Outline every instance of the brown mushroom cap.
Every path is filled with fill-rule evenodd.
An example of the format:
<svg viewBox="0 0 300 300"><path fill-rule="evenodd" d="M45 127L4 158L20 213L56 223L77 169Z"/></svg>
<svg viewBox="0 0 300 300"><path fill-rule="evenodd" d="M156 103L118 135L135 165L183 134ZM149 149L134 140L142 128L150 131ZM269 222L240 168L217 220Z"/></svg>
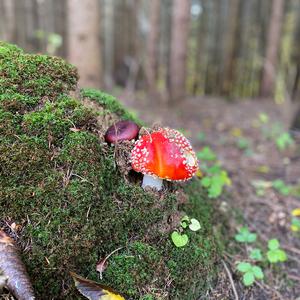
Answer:
<svg viewBox="0 0 300 300"><path fill-rule="evenodd" d="M113 143L113 144L121 141L128 140L136 139L138 135L139 131L139 127L135 122L127 120L122 120L124 121L119 121L108 128L108 129L105 134L105 141L108 143Z"/></svg>

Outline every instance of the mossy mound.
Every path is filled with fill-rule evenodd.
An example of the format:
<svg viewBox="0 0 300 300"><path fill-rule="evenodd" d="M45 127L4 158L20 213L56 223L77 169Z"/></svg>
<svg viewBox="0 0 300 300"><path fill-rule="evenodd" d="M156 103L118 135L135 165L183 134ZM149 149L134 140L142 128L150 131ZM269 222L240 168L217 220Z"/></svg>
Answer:
<svg viewBox="0 0 300 300"><path fill-rule="evenodd" d="M187 185L183 194L181 186L169 186L167 191L160 195L143 191L140 186L139 178L131 179L120 172L115 162L115 148L103 143L102 134L111 123L119 119L129 119L133 117L112 97L96 90L83 90L79 96L70 96L76 87L77 75L75 68L60 59L41 55L30 55L11 45L0 42L0 226L8 228L7 224L19 224L22 229L18 234L24 251L23 258L32 280L38 299L80 299L79 295L75 289L69 275L69 270L97 281L96 262L118 248L123 248L110 257L102 282L122 293L129 299L196 299L207 285L208 278L214 275L217 248L212 232L211 218L212 208L197 179ZM203 228L198 232L189 232L190 243L185 248L176 248L170 240L170 232L178 223L178 210L200 220ZM97 111L82 104L88 99L101 109Z"/></svg>

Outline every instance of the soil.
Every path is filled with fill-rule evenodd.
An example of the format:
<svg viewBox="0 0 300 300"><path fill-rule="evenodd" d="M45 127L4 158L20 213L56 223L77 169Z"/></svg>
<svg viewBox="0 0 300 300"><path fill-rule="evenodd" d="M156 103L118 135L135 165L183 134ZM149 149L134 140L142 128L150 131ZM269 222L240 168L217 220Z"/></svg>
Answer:
<svg viewBox="0 0 300 300"><path fill-rule="evenodd" d="M210 146L217 154L220 161L229 174L233 184L227 189L226 193L216 201L221 210L227 217L229 225L228 234L228 246L220 263L221 270L218 281L206 295L202 295L199 299L248 299L263 300L278 299L287 300L298 299L300 292L300 238L290 230L292 210L300 206L300 199L296 196L283 196L270 186L273 180L280 179L289 185L299 185L300 171L300 132L292 132L295 141L294 145L283 151L278 150L273 138L267 138L266 134L270 133L284 121L281 112L281 108L272 101L262 100L248 100L237 102L229 102L222 99L202 97L196 98L189 98L176 105L170 105L136 95L126 94L119 96L125 105L135 111L140 118L146 121L149 126L156 124L183 129L197 151L204 146ZM265 277L264 281L258 281L250 288L243 287L240 274L236 269L236 262L247 259L247 249L233 240L238 228L244 225L248 226L250 230L257 233L259 246L265 251L267 247L267 241L272 238L277 238L289 257L287 262L273 266L265 264L264 269ZM264 190L263 195L258 195L254 184L262 180L267 186ZM240 138L246 139L249 145L244 149L238 148L237 143ZM267 114L269 120L265 124L258 119L261 113ZM199 137L199 133L205 134L205 139ZM233 294L235 288L238 298ZM228 279L232 275L233 283Z"/></svg>

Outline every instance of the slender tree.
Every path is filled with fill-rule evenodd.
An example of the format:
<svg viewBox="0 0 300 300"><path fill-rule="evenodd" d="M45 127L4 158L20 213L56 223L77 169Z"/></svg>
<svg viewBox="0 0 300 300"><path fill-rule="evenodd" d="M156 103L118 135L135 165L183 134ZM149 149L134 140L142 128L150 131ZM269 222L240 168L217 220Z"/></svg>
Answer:
<svg viewBox="0 0 300 300"><path fill-rule="evenodd" d="M269 22L269 27L268 31L266 51L263 70L261 89L261 95L267 97L272 95L274 86L276 69L278 60L278 52L280 44L280 37L282 25L284 9L284 0L273 0L272 4L270 21Z"/></svg>
<svg viewBox="0 0 300 300"><path fill-rule="evenodd" d="M148 36L147 47L147 63L146 70L147 76L148 88L150 92L154 92L156 89L156 84L158 72L158 52L160 32L160 0L152 0L150 3L150 28Z"/></svg>
<svg viewBox="0 0 300 300"><path fill-rule="evenodd" d="M231 92L234 78L234 74L236 66L236 62L238 53L238 49L239 29L239 23L238 23L240 0L231 0L229 8L230 8L228 18L228 25L226 41L227 43L226 48L225 63L224 70L223 87L222 91L224 95L228 96Z"/></svg>
<svg viewBox="0 0 300 300"><path fill-rule="evenodd" d="M104 61L105 61L104 65L104 69L105 73L104 75L105 87L110 90L113 86L113 70L114 48L114 2L110 0L105 0L104 5Z"/></svg>
<svg viewBox="0 0 300 300"><path fill-rule="evenodd" d="M176 102L184 98L185 94L186 72L186 62L188 43L189 24L190 18L190 0L174 0L173 4L172 19L171 47L170 64L170 96L172 101Z"/></svg>
<svg viewBox="0 0 300 300"><path fill-rule="evenodd" d="M81 86L98 87L102 85L101 62L100 26L100 17L99 4L98 0L68 0L67 10L68 12L68 57L69 61L77 66L80 77L79 83Z"/></svg>
<svg viewBox="0 0 300 300"><path fill-rule="evenodd" d="M2 38L7 41L13 42L15 38L15 21L16 23L15 16L15 4L13 0L2 0L0 4L0 8L2 12L1 15L2 15L1 20L1 27L0 32L2 32Z"/></svg>

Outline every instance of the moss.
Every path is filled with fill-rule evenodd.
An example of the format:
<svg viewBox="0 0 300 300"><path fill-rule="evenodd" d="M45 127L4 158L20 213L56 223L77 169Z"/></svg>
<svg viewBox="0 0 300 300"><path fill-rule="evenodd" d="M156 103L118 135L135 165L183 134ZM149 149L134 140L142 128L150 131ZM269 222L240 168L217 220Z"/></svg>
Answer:
<svg viewBox="0 0 300 300"><path fill-rule="evenodd" d="M0 224L21 223L23 230L19 233L21 246L27 249L23 256L39 299L75 299L79 297L67 272L74 271L91 279L99 280L95 268L96 262L118 248L123 247L109 259L107 268L104 273L103 282L124 294L128 299L195 299L207 286L206 278L213 273L217 248L212 232L212 210L206 195L201 188L199 180L195 180L186 187L188 202L178 208L177 191L182 188L174 186L161 196L144 192L139 183L134 183L137 179L124 178L116 166L114 148L103 143L100 133L105 131L105 123L99 123L99 114L115 119L127 119L133 117L112 97L96 90L83 90L80 97L97 102L102 109L99 113L85 107L80 100L70 96L69 92L75 88L76 72L74 68L58 58L25 54L15 46L0 43L0 163ZM203 229L196 233L191 231L189 246L178 250L169 239L170 231L174 228L167 221L178 214L178 209L201 221Z"/></svg>
<svg viewBox="0 0 300 300"><path fill-rule="evenodd" d="M0 46L0 94L17 93L32 97L33 101L37 98L42 101L44 97L51 98L52 101L59 95L75 89L78 76L75 67L66 63L60 58L43 55L32 55L26 54L15 46L9 45L1 41Z"/></svg>
<svg viewBox="0 0 300 300"><path fill-rule="evenodd" d="M104 110L103 114L112 113L113 113L125 120L131 120L136 122L141 125L143 123L132 114L127 111L120 102L118 102L116 98L112 96L101 91L89 88L86 88L81 90L81 95L83 98L87 98L95 102L101 106Z"/></svg>

